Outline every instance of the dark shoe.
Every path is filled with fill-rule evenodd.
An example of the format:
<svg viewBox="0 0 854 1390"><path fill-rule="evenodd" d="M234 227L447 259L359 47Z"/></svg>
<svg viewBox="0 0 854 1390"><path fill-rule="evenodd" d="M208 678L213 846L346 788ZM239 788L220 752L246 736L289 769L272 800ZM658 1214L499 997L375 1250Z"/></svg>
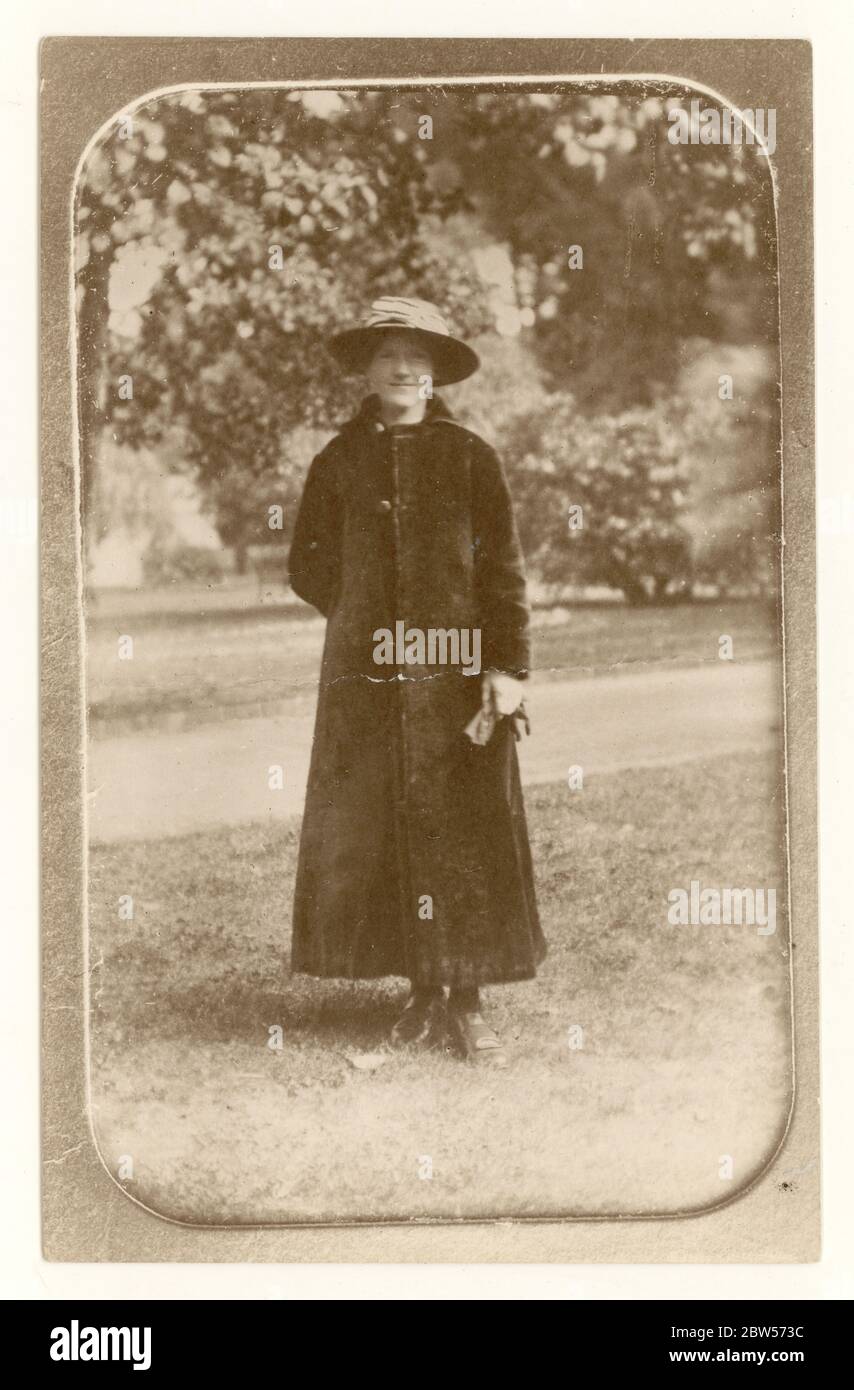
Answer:
<svg viewBox="0 0 854 1390"><path fill-rule="evenodd" d="M498 1036L478 1011L452 1010L449 1015L450 1033L460 1053L467 1061L482 1065L488 1065L499 1069L506 1068L509 1063L507 1054Z"/></svg>
<svg viewBox="0 0 854 1390"><path fill-rule="evenodd" d="M403 1012L392 1029L389 1040L392 1046L440 1047L443 1043L446 1026L445 998L442 991L434 992L414 991L408 1000Z"/></svg>

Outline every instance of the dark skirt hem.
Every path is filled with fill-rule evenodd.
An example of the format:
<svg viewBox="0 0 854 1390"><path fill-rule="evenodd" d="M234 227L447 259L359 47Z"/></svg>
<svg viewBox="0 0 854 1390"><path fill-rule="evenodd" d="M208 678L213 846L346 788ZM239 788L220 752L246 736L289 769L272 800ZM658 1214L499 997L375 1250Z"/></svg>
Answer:
<svg viewBox="0 0 854 1390"><path fill-rule="evenodd" d="M323 970L293 965L290 973L318 979L336 979L352 981L372 981L393 978L409 979L413 986L419 988L439 987L462 988L518 983L535 979L538 967L544 962L547 953L545 949L536 959L530 968L513 971L501 971L472 969L455 972L450 976L446 973L426 975L416 978L408 975L405 969L386 969L376 973L351 973L336 969Z"/></svg>

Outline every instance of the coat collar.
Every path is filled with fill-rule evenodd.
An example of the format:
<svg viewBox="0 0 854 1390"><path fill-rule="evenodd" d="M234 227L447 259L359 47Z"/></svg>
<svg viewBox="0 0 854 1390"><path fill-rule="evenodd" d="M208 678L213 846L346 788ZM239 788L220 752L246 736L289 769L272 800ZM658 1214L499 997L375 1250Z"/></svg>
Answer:
<svg viewBox="0 0 854 1390"><path fill-rule="evenodd" d="M380 419L380 397L376 394L371 394L364 398L356 414L342 425L340 432L373 426ZM444 422L458 424L446 402L437 393L427 400L423 424L432 424Z"/></svg>

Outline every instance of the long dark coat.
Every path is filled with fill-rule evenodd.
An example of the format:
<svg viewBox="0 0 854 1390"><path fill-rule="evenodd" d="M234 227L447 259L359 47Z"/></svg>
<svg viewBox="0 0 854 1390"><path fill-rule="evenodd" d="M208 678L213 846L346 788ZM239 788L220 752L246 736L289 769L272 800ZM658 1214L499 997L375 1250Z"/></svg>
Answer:
<svg viewBox="0 0 854 1390"><path fill-rule="evenodd" d="M482 666L526 677L529 666L529 612L525 589L524 564L502 465L491 446L455 421L439 397L433 398L421 425L385 428L378 417L378 398L371 396L310 465L289 555L292 589L328 618L294 900L292 969L317 976L363 978L399 975L421 985L467 986L531 978L547 950L539 924L515 744L509 720L502 719L487 746L474 746L463 731L480 706L481 678L450 665L377 665L375 632L403 620L408 628L481 629Z"/></svg>

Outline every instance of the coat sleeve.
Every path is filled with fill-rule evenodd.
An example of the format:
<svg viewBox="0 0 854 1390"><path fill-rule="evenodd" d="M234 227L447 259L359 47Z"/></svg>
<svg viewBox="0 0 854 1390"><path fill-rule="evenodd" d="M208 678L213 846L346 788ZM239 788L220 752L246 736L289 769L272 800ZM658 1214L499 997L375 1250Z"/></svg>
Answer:
<svg viewBox="0 0 854 1390"><path fill-rule="evenodd" d="M327 617L333 605L339 585L340 565L340 506L334 480L334 458L325 451L314 458L310 466L296 518L289 556L289 576L292 590Z"/></svg>
<svg viewBox="0 0 854 1390"><path fill-rule="evenodd" d="M527 595L524 560L503 465L494 450L481 439L475 458L473 484L474 571L482 635L482 664L484 669L496 669L525 680L530 668L530 610Z"/></svg>

